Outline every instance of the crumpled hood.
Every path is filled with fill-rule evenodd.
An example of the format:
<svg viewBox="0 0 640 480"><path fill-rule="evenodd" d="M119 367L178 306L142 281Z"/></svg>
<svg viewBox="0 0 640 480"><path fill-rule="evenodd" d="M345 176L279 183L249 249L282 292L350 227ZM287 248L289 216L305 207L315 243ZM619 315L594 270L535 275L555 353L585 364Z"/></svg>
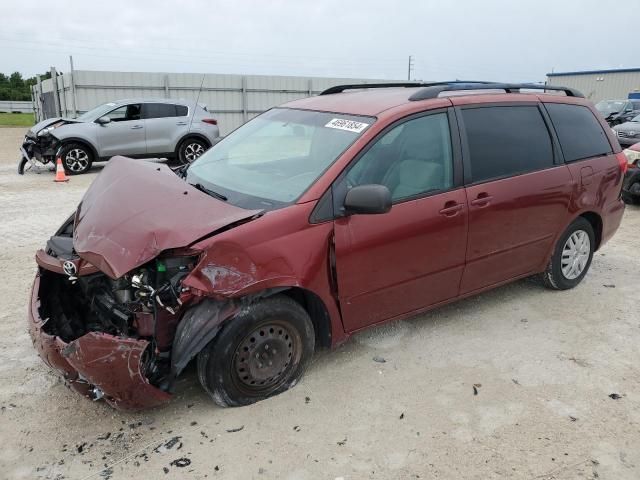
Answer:
<svg viewBox="0 0 640 480"><path fill-rule="evenodd" d="M29 132L35 136L38 132L47 127L57 123L63 124L68 123L81 123L83 122L73 119L58 117L53 117L55 118L50 118L39 122L29 129Z"/></svg>
<svg viewBox="0 0 640 480"><path fill-rule="evenodd" d="M224 227L255 216L260 210L246 210L213 198L188 184L163 164L131 159L119 156L111 159L86 192L76 211L74 231L74 250L83 258L112 278L117 278L154 258L164 250L187 246L197 240Z"/></svg>

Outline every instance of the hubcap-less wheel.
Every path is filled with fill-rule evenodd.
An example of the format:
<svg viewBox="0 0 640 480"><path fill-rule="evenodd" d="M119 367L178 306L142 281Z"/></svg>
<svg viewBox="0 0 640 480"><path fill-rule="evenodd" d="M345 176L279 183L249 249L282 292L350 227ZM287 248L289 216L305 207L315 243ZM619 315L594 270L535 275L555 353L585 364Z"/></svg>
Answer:
<svg viewBox="0 0 640 480"><path fill-rule="evenodd" d="M203 145L197 142L194 142L187 144L184 150L184 156L186 160L190 163L194 161L205 152Z"/></svg>
<svg viewBox="0 0 640 480"><path fill-rule="evenodd" d="M68 151L65 157L65 164L68 169L73 172L80 172L87 168L89 163L89 156L85 151L81 149L76 148Z"/></svg>
<svg viewBox="0 0 640 480"><path fill-rule="evenodd" d="M266 324L261 325L244 338L234 353L233 362L234 379L238 387L247 392L255 392L270 389L276 387L288 377L289 371L295 363L295 359L299 353L301 340L297 331L285 322L272 321Z"/></svg>
<svg viewBox="0 0 640 480"><path fill-rule="evenodd" d="M561 268L563 274L567 279L572 280L580 276L584 270L589 260L591 244L588 233L582 230L575 230L569 237L565 243L562 253Z"/></svg>

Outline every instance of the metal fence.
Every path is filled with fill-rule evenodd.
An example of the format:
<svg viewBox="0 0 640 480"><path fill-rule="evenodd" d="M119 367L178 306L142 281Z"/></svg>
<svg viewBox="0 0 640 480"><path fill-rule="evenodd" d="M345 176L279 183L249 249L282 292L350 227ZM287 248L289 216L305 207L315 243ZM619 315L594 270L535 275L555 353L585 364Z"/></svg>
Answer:
<svg viewBox="0 0 640 480"><path fill-rule="evenodd" d="M34 107L32 101L0 101L0 112L11 113L17 112L18 113L34 113Z"/></svg>
<svg viewBox="0 0 640 480"><path fill-rule="evenodd" d="M167 98L189 100L198 100L199 104L204 104L218 121L223 136L258 114L278 104L316 94L333 85L348 83L372 83L380 80L336 78L213 74L159 73L93 71L76 71L59 74L52 68L52 78L37 83L32 90L37 120L60 116L73 117L105 102L128 98Z"/></svg>

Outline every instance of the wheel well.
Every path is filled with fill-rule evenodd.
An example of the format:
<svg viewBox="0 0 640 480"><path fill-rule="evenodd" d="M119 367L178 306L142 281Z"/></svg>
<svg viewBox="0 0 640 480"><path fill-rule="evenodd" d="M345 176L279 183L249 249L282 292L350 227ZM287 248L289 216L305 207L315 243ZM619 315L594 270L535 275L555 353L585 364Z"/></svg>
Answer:
<svg viewBox="0 0 640 480"><path fill-rule="evenodd" d="M61 147L71 144L80 144L88 148L93 156L92 161L98 161L99 157L95 148L87 141L75 138L70 138L64 140L60 143Z"/></svg>
<svg viewBox="0 0 640 480"><path fill-rule="evenodd" d="M211 142L203 135L196 133L190 133L183 137L177 144L176 151L176 155L183 144L183 143L192 138L195 138L204 141L208 147L211 147Z"/></svg>
<svg viewBox="0 0 640 480"><path fill-rule="evenodd" d="M601 243L602 235L602 219L597 213L593 212L586 212L580 215L580 216L586 219L591 224L594 231L596 244L595 250L599 249Z"/></svg>
<svg viewBox="0 0 640 480"><path fill-rule="evenodd" d="M322 300L317 295L310 291L297 287L293 287L281 293L288 296L301 305L306 310L310 317L314 326L316 341L316 345L327 348L331 346L331 323L329 314Z"/></svg>

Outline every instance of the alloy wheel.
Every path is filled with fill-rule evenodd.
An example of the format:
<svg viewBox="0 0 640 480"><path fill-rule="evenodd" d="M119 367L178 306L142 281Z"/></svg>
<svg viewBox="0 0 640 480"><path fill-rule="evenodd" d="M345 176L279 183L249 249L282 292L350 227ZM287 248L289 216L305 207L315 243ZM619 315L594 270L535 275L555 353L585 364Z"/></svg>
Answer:
<svg viewBox="0 0 640 480"><path fill-rule="evenodd" d="M187 144L184 150L184 156L186 160L190 163L194 161L205 152L203 145L197 142L194 142Z"/></svg>
<svg viewBox="0 0 640 480"><path fill-rule="evenodd" d="M67 169L73 172L80 172L84 170L88 167L89 163L89 156L85 151L81 149L76 148L68 151L65 157L65 165Z"/></svg>

